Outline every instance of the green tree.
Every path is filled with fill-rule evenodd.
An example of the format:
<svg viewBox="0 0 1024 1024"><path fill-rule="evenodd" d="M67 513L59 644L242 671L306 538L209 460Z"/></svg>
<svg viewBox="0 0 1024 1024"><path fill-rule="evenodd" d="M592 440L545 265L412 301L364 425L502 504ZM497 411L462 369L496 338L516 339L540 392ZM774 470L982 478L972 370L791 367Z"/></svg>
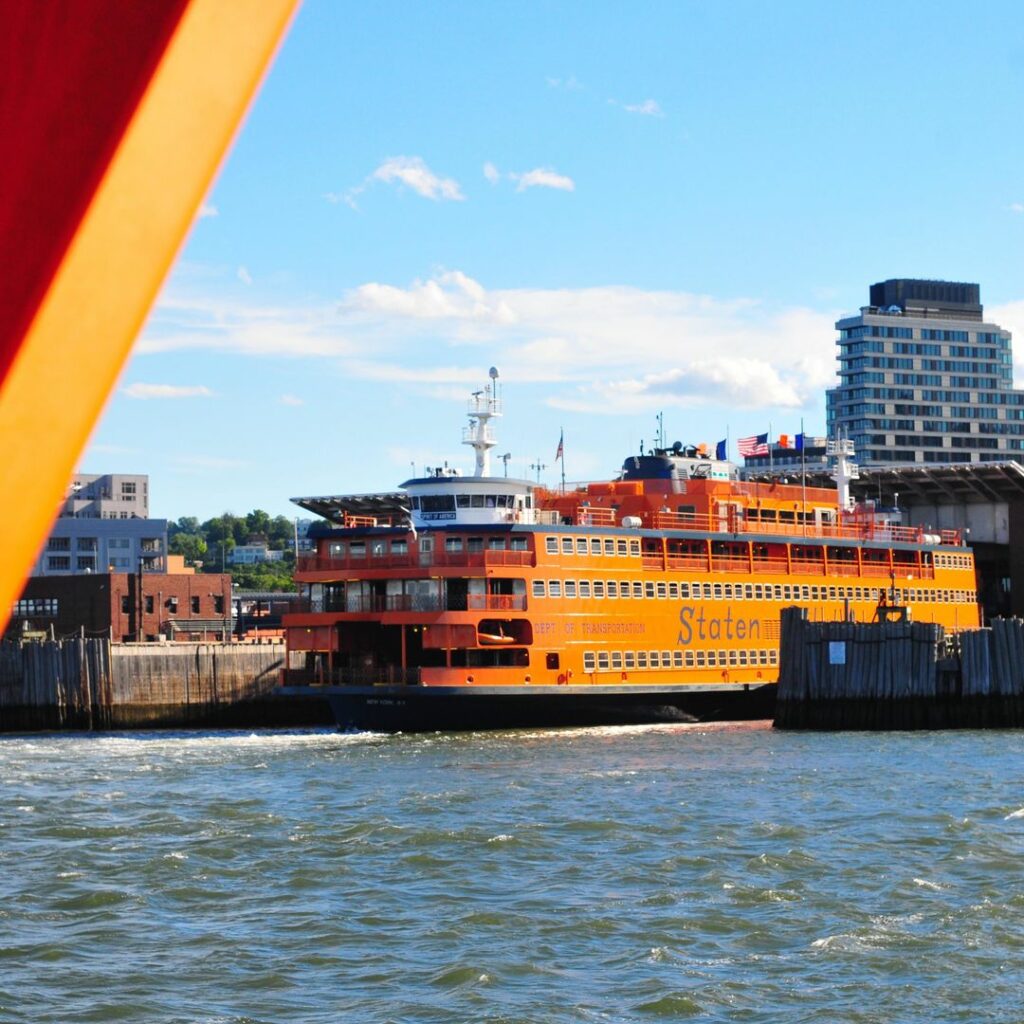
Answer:
<svg viewBox="0 0 1024 1024"><path fill-rule="evenodd" d="M168 549L171 554L182 555L188 564L194 564L198 561L204 560L208 549L207 542L200 536L196 534L179 532L169 538Z"/></svg>

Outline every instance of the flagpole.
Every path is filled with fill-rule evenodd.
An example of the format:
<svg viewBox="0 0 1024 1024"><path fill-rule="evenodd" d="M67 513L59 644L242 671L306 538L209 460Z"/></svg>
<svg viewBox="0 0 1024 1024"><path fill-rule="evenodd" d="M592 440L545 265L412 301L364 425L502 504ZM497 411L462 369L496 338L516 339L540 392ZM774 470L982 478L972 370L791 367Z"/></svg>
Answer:
<svg viewBox="0 0 1024 1024"><path fill-rule="evenodd" d="M565 492L566 477L565 470L564 447L564 428L560 428L561 470L561 490L564 495Z"/></svg>
<svg viewBox="0 0 1024 1024"><path fill-rule="evenodd" d="M773 429L771 421L769 423L768 439L769 469L770 474L773 473L773 458L772 441Z"/></svg>
<svg viewBox="0 0 1024 1024"><path fill-rule="evenodd" d="M804 420L801 416L801 432L800 436L801 466L802 492L802 500L804 508L806 523L806 464L805 460L806 456L806 436L804 430Z"/></svg>

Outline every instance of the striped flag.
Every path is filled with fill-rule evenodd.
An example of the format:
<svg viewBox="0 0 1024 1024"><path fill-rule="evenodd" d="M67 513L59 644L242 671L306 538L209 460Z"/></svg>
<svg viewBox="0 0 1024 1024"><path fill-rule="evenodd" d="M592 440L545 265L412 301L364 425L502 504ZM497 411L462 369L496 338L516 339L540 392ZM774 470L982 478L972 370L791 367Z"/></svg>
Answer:
<svg viewBox="0 0 1024 1024"><path fill-rule="evenodd" d="M737 442L739 454L744 457L767 455L769 451L767 440L768 436L766 432L762 434L739 438Z"/></svg>
<svg viewBox="0 0 1024 1024"><path fill-rule="evenodd" d="M560 437L554 461L561 459L564 461L564 430L560 433Z"/></svg>

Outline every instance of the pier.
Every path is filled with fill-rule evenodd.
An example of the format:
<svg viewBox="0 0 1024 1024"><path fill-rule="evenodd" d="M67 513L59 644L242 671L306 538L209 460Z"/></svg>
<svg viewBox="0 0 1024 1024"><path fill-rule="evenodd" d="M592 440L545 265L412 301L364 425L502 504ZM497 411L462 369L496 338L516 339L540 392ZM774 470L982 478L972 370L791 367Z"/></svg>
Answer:
<svg viewBox="0 0 1024 1024"><path fill-rule="evenodd" d="M877 622L808 621L805 609L793 607L782 611L780 661L775 726L781 729L863 730L986 728L1021 727L1024 723L1024 619L994 619L988 627L948 634L940 625L882 618Z"/></svg>
<svg viewBox="0 0 1024 1024"><path fill-rule="evenodd" d="M61 729L96 730L215 727L278 727L333 724L326 701L275 694L286 656L284 643L194 643L112 644L108 639L79 637L65 640L0 644L0 731L27 731Z"/></svg>

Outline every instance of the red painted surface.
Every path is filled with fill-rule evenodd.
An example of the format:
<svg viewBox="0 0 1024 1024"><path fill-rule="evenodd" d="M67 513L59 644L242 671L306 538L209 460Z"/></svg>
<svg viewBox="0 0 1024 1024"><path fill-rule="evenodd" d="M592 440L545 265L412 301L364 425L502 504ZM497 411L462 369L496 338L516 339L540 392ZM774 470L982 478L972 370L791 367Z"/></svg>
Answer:
<svg viewBox="0 0 1024 1024"><path fill-rule="evenodd" d="M0 343L0 382L5 377L24 335L64 255L189 0L51 0L12 0L3 4L0 37L0 124L3 128L0 152Z"/></svg>

